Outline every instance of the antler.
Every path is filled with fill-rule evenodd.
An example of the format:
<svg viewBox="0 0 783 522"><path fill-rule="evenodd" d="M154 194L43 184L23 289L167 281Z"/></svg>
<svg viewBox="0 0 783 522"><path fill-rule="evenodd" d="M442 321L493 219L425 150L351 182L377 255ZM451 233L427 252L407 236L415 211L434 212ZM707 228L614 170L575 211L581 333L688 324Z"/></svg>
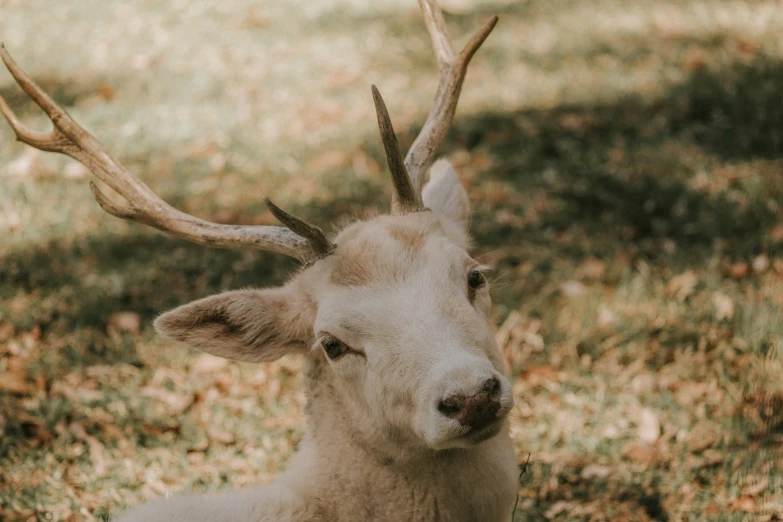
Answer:
<svg viewBox="0 0 783 522"><path fill-rule="evenodd" d="M376 86L372 85L371 89L373 96L379 128L387 159L394 187L392 202L392 213L399 214L415 211L423 207L421 192L414 190L411 180L403 160L398 141L395 134L387 108L381 95Z"/></svg>
<svg viewBox="0 0 783 522"><path fill-rule="evenodd" d="M380 131L395 188L392 204L392 212L399 213L414 211L423 207L421 195L425 175L433 160L434 154L444 139L454 115L464 79L470 60L494 28L498 20L497 16L491 17L485 25L474 34L460 53L456 54L448 34L442 12L436 0L418 0L424 15L425 21L439 65L439 81L434 102L426 121L422 129L408 152L403 165L399 148L386 107L375 85L372 89Z"/></svg>
<svg viewBox="0 0 783 522"><path fill-rule="evenodd" d="M127 203L116 203L108 198L90 181L90 186L98 202L105 211L114 216L148 225L173 235L204 245L221 248L266 250L286 254L306 263L328 254L334 248L319 228L308 224L284 212L265 198L266 202L273 214L285 224L287 228L274 226L244 226L219 224L201 219L175 209L160 198L146 185L110 155L99 141L74 121L62 107L58 104L19 67L0 42L0 56L13 77L26 94L47 114L55 127L49 132L42 132L31 129L21 122L0 95L0 110L16 133L17 139L37 149L65 154L84 164L97 177L125 199Z"/></svg>
<svg viewBox="0 0 783 522"><path fill-rule="evenodd" d="M436 0L419 0L419 2L438 62L440 78L432 108L423 127L406 156L405 163L415 190L420 195L423 186L424 175L433 161L434 154L444 139L455 112L464 79L470 60L494 28L498 20L498 16L492 16L471 38L460 53L456 55L448 34L442 12Z"/></svg>

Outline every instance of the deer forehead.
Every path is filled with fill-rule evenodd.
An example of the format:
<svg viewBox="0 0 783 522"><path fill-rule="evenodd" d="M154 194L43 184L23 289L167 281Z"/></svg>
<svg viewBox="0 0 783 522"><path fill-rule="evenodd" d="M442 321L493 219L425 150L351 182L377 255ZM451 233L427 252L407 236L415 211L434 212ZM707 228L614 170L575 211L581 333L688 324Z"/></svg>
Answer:
<svg viewBox="0 0 783 522"><path fill-rule="evenodd" d="M337 246L332 257L329 284L339 287L358 287L386 285L397 285L409 277L439 267L442 272L448 263L448 256L462 258L464 263L470 259L464 251L452 242L437 216L431 212L416 212L418 213L396 216L381 216L366 222L355 223L343 231L337 238Z"/></svg>

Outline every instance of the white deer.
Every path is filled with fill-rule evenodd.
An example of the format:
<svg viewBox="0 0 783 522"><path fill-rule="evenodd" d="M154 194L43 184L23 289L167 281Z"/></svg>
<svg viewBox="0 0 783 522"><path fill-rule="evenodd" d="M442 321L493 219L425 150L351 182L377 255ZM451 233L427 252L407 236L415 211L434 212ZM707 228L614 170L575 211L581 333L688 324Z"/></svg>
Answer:
<svg viewBox="0 0 783 522"><path fill-rule="evenodd" d="M218 225L173 209L117 161L22 70L0 43L0 55L18 84L55 124L49 133L26 128L0 97L0 109L21 141L41 150L65 153L86 165L94 174L127 201L116 204L91 183L97 202L111 215L149 225L176 236L213 247L270 250L298 258L304 266L285 286L271 289L231 291L202 299L163 314L154 322L157 332L217 356L248 362L272 361L292 352L302 354L306 360L307 432L287 471L266 487L229 493L158 499L131 510L119 518L123 522L224 521L508 521L511 517L517 490L517 468L506 421L513 399L489 319L490 297L482 266L468 254L468 198L450 164L444 160L429 166L452 121L468 62L498 22L493 16L457 54L452 47L436 0L419 0L439 63L440 75L434 106L404 162L382 97L372 88L380 131L394 185L391 214L352 224L330 240L319 228L291 216L266 199L269 209L286 227Z"/></svg>

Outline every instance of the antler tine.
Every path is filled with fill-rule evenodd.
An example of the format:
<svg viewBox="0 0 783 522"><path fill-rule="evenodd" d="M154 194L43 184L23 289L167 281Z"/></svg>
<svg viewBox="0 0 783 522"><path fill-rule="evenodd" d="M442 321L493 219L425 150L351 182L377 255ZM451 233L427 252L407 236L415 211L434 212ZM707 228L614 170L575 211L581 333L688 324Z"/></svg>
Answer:
<svg viewBox="0 0 783 522"><path fill-rule="evenodd" d="M456 54L449 38L442 12L436 0L419 0L419 2L439 65L440 77L433 106L423 127L410 149L405 159L405 165L410 175L415 193L420 194L423 186L425 173L431 164L435 152L444 139L454 115L467 68L472 57L496 25L498 16L491 17L485 25L474 34L460 53Z"/></svg>
<svg viewBox="0 0 783 522"><path fill-rule="evenodd" d="M110 155L100 142L81 126L16 64L1 42L0 57L22 90L48 115L54 126L50 132L35 131L23 124L0 95L0 110L14 131L18 140L40 150L63 153L81 162L94 174L128 202L120 204L109 199L91 181L90 186L97 201L105 211L114 216L148 225L175 236L200 244L219 248L267 250L291 256L305 263L323 256L326 251L320 230L294 218L296 225L290 226L291 221L280 220L290 228L271 226L244 226L219 224L197 218L172 207L160 198L146 185ZM320 238L311 229L319 230Z"/></svg>
<svg viewBox="0 0 783 522"><path fill-rule="evenodd" d="M273 215L289 229L301 237L307 239L313 249L319 257L325 256L331 253L335 247L327 238L320 228L305 222L286 212L273 203L269 198L263 196L263 200Z"/></svg>
<svg viewBox="0 0 783 522"><path fill-rule="evenodd" d="M394 190L392 202L392 212L396 214L405 213L416 210L423 207L420 192L415 192L408 173L405 166L399 144L390 119L384 100L376 86L372 85L371 87L379 128L394 186Z"/></svg>

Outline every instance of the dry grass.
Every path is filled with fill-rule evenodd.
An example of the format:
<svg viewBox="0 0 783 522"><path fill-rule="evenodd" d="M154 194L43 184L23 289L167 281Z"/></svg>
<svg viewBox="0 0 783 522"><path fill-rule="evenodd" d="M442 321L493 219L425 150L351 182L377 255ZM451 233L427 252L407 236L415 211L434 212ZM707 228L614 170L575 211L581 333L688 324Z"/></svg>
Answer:
<svg viewBox="0 0 783 522"><path fill-rule="evenodd" d="M783 325L783 104L783 8L774 1L444 0L454 32L462 37L492 13L502 21L474 62L445 152L457 166L473 199L478 252L498 267L494 288L499 341L513 371L517 404L512 421L520 464L527 461L515 520L758 520L783 518ZM162 310L220 290L280 283L295 265L274 255L205 250L105 216L91 198L84 173L60 157L31 155L0 126L0 520L94 520L125 505L170 492L243 486L266 481L283 467L302 434L302 396L296 359L262 366L227 363L161 342L151 331L150 320ZM342 0L269 2L0 0L0 34L12 54L82 122L168 200L195 214L230 223L270 223L260 199L266 193L304 216L325 223L386 209L389 197L368 89L371 82L380 85L406 146L425 117L435 84L434 63L415 2ZM44 122L3 72L0 90L28 121Z"/></svg>

